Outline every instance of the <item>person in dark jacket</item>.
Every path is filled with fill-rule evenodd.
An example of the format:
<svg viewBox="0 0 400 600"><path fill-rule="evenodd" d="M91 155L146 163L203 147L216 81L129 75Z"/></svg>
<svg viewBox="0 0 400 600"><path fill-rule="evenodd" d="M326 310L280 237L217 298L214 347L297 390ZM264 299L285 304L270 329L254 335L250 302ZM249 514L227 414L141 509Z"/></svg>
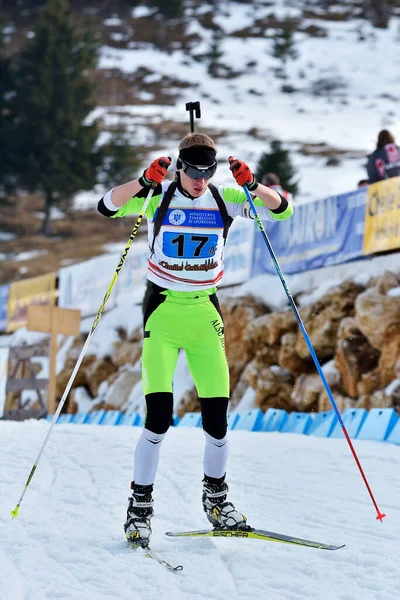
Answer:
<svg viewBox="0 0 400 600"><path fill-rule="evenodd" d="M392 134L387 130L379 131L376 150L368 157L367 170L369 181L369 185L384 179L393 177L400 176L400 147L395 144L395 140Z"/></svg>
<svg viewBox="0 0 400 600"><path fill-rule="evenodd" d="M262 184L276 191L289 202L293 202L293 195L288 191L283 189L281 185L280 180L277 174L273 173L266 173L261 179Z"/></svg>

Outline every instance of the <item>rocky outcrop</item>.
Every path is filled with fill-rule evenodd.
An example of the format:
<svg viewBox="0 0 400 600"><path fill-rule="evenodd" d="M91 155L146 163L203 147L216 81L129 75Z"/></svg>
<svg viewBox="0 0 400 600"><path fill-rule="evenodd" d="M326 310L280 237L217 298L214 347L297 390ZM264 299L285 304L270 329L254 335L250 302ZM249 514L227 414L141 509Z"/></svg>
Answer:
<svg viewBox="0 0 400 600"><path fill-rule="evenodd" d="M389 273L372 279L364 286L348 281L332 288L319 300L301 308L301 315L339 410L351 407L381 407L394 406L400 411L400 297L388 294L389 289L400 287L398 274ZM231 377L231 410L237 408L249 387L255 391L255 404L263 410L272 407L283 408L289 411L319 411L331 409L331 403L304 341L293 312L289 309L273 313L250 296L228 298L222 303L225 331L225 342ZM91 355L86 356L73 386L84 390L98 405L123 409L134 387L140 379L141 327L129 338L121 328L112 356L101 358ZM56 395L60 398L81 350L83 340L77 340L70 350L63 372L58 376ZM179 405L179 415L201 409L194 386L183 397ZM70 409L76 409L71 393Z"/></svg>
<svg viewBox="0 0 400 600"><path fill-rule="evenodd" d="M339 331L338 339L335 356L335 364L340 374L344 387L351 398L357 398L359 394L358 385L363 375L367 374L377 366L380 354L376 349L371 346L367 339L360 331L357 327L355 320L352 320L353 325L351 328L349 318L344 325L345 331Z"/></svg>
<svg viewBox="0 0 400 600"><path fill-rule="evenodd" d="M277 363L282 367L288 370L293 376L298 376L308 371L312 368L312 360L310 356L305 359L301 358L297 352L296 348L297 338L297 334L293 332L294 333L286 333L282 336L280 341L281 343L278 352Z"/></svg>
<svg viewBox="0 0 400 600"><path fill-rule="evenodd" d="M258 317L267 311L266 307L251 296L228 298L221 303L221 308L224 321L225 345L227 357L230 369L230 381L231 389L234 389L246 365L251 361L254 356L254 348L248 333L249 327Z"/></svg>
<svg viewBox="0 0 400 600"><path fill-rule="evenodd" d="M306 329L319 360L327 360L333 357L336 348L337 334L341 320L346 317L354 315L354 307L356 298L365 288L350 281L333 288L320 300L304 308L300 312L301 316ZM309 351L305 343L301 332L298 330L296 350L301 359L309 357Z"/></svg>
<svg viewBox="0 0 400 600"><path fill-rule="evenodd" d="M400 301L398 297L391 297L386 295L380 291L381 287L377 286L368 289L363 293L358 296L355 305L355 318L358 328L369 341L374 348L381 350L385 337L385 332L391 324L400 321Z"/></svg>
<svg viewBox="0 0 400 600"><path fill-rule="evenodd" d="M264 411L270 407L274 407L289 410L293 410L291 399L291 392L293 388L293 380L288 372L276 366L261 366L256 359L248 370L248 384L256 391L255 402L258 407Z"/></svg>
<svg viewBox="0 0 400 600"><path fill-rule="evenodd" d="M378 370L382 386L387 386L397 377L399 377L400 363L400 314L399 316L399 320L389 324L384 331L381 338L381 352L378 366ZM397 300L400 305L400 297Z"/></svg>
<svg viewBox="0 0 400 600"><path fill-rule="evenodd" d="M318 373L306 375L304 374L297 377L295 386L292 395L292 399L295 406L295 410L302 412L318 411L320 399L325 389L321 378ZM324 375L332 392L337 392L340 387L340 373L335 369L330 368Z"/></svg>

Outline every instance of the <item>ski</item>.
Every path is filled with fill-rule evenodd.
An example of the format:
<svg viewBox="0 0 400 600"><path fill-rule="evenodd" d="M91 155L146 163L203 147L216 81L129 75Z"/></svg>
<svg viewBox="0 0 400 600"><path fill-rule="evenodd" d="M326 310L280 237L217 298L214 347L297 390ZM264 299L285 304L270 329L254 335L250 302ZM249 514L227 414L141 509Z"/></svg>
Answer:
<svg viewBox="0 0 400 600"><path fill-rule="evenodd" d="M244 529L219 529L177 532L166 532L166 535L172 537L220 537L246 539L256 539L277 542L326 550L338 550L346 545L332 545L303 539L263 530L252 528L247 525Z"/></svg>
<svg viewBox="0 0 400 600"><path fill-rule="evenodd" d="M143 546L138 544L134 544L128 541L128 546L132 549L136 550L137 549L142 549L146 557L146 558L150 558L156 561L156 562L170 571L179 571L183 570L183 566L181 565L174 566L169 563L165 560L157 553L153 549L148 546Z"/></svg>

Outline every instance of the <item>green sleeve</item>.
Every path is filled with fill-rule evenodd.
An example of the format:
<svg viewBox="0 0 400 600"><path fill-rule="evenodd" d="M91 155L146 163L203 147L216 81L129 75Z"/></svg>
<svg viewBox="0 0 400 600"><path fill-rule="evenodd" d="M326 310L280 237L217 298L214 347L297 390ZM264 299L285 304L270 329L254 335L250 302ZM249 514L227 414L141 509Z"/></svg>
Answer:
<svg viewBox="0 0 400 600"><path fill-rule="evenodd" d="M133 197L116 212L111 218L123 217L140 213L143 207L146 198ZM157 208L160 202L162 194L157 195L152 197L148 206L146 210L146 216L151 219L153 219Z"/></svg>
<svg viewBox="0 0 400 600"><path fill-rule="evenodd" d="M255 207L261 209L260 214L261 219L268 217L275 221L285 220L292 216L293 212L293 206L289 203L286 209L282 213L276 214L266 207L262 200L256 196L252 198ZM243 205L247 203L247 198L245 193L239 188L227 187L223 187L223 197L227 206L232 205Z"/></svg>
<svg viewBox="0 0 400 600"><path fill-rule="evenodd" d="M279 221L285 220L289 218L293 215L293 207L291 203L288 203L288 205L286 209L281 213L277 214L271 211L270 212L271 215L274 220Z"/></svg>

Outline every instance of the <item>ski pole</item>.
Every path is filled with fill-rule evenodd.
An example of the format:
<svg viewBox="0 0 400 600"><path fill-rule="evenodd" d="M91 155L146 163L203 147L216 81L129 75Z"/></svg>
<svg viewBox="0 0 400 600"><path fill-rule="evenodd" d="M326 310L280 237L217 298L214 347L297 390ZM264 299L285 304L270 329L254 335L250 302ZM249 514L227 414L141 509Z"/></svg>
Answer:
<svg viewBox="0 0 400 600"><path fill-rule="evenodd" d="M43 442L25 485L21 496L15 508L11 512L12 518L18 517L18 512L24 496L37 468L39 462L54 426L62 409L75 378L101 317L107 302L110 296L130 248L136 235L151 199L156 185L154 182L150 189L131 233L127 244L122 254L119 262L110 284L107 290L102 303L95 318L91 328L66 387Z"/></svg>
<svg viewBox="0 0 400 600"><path fill-rule="evenodd" d="M386 515L380 512L378 506L368 482L358 457L341 416L327 381L321 367L296 305L284 277L273 249L263 225L259 217L254 203L246 186L242 186L252 210L256 221L265 242L274 265L285 291L292 309L316 367L340 424L343 432L360 472L369 494L377 513L376 519L381 521Z"/></svg>

